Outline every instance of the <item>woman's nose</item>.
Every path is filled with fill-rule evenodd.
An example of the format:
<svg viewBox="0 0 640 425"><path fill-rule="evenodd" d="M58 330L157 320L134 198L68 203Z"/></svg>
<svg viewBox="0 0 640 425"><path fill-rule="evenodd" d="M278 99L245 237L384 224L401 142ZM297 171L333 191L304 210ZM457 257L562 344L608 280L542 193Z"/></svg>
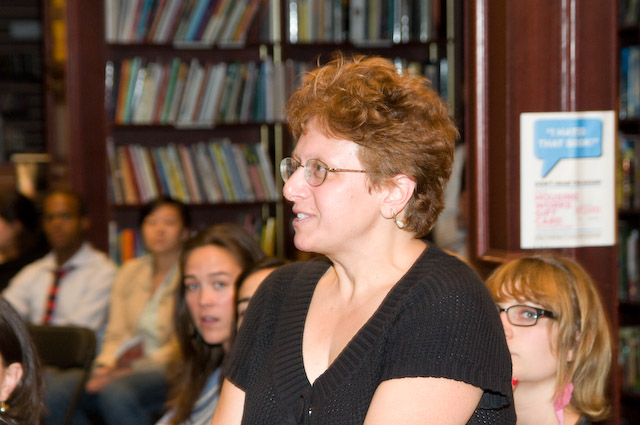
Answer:
<svg viewBox="0 0 640 425"><path fill-rule="evenodd" d="M283 187L283 196L289 201L294 201L298 197L300 197L309 186L305 179L303 167L298 167L285 183Z"/></svg>

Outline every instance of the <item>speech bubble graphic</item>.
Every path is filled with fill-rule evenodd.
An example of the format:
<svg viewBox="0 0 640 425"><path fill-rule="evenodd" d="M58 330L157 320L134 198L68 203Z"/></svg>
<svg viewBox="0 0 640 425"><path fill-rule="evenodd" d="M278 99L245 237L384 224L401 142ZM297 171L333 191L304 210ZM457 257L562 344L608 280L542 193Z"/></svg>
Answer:
<svg viewBox="0 0 640 425"><path fill-rule="evenodd" d="M561 159L572 158L594 158L602 155L602 120L593 118L585 118L581 119L563 119L541 120L536 121L534 125L534 153L537 158L543 160L542 177L546 176Z"/></svg>

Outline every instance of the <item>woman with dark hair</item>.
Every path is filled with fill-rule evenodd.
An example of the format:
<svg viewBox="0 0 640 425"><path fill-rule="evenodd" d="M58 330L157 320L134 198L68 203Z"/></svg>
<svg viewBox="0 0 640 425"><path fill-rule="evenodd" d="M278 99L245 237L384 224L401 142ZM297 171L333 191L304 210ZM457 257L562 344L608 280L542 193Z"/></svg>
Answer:
<svg viewBox="0 0 640 425"><path fill-rule="evenodd" d="M5 299L0 297L0 424L21 425L35 425L40 423L43 406L42 397L43 387L40 365L35 347L28 332L26 325L18 314Z"/></svg>
<svg viewBox="0 0 640 425"><path fill-rule="evenodd" d="M188 209L183 203L167 197L160 197L146 204L140 213L140 229L147 254L128 261L123 265L115 279L111 297L109 316L101 350L94 362L94 369L85 387L86 393L81 403L83 410L91 414L97 412L107 425L152 424L155 416L162 411L167 395L166 367L174 349L174 330L172 320L175 292L180 280L178 261L183 244L189 236L190 217ZM75 420L81 420L83 412L78 412Z"/></svg>
<svg viewBox="0 0 640 425"><path fill-rule="evenodd" d="M236 327L239 328L242 322L245 313L251 299L261 284L268 276L272 272L279 267L285 264L285 261L276 257L265 257L243 272L238 278L236 284Z"/></svg>
<svg viewBox="0 0 640 425"><path fill-rule="evenodd" d="M182 281L177 294L174 321L180 348L179 356L171 368L170 410L157 424L170 424L209 425L217 404L221 379L221 365L224 357L230 348L235 330L235 287L238 276L246 269L265 255L252 235L241 226L228 223L213 226L199 233L186 243L181 258Z"/></svg>
<svg viewBox="0 0 640 425"><path fill-rule="evenodd" d="M7 287L9 282L23 267L48 253L48 245L41 227L40 215L34 203L28 198L16 191L0 192L0 291Z"/></svg>

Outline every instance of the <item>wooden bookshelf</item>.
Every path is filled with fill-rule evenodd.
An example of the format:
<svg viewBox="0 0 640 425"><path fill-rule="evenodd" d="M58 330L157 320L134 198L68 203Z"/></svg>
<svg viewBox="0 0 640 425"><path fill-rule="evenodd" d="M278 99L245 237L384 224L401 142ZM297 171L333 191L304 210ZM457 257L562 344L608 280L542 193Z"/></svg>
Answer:
<svg viewBox="0 0 640 425"><path fill-rule="evenodd" d="M43 7L39 0L5 0L0 5L0 162L9 163L12 154L24 152L46 152L46 126L44 64L43 25Z"/></svg>
<svg viewBox="0 0 640 425"><path fill-rule="evenodd" d="M620 332L620 351L622 383L621 408L621 424L631 424L640 414L640 391L640 374L638 370L640 351L640 272L636 269L640 259L640 243L639 239L640 225L640 100L637 89L640 85L640 12L637 1L621 0L619 4L618 41L619 94L618 99L619 133L618 140L620 176L618 180L619 257L620 271L618 280L619 290L619 318L620 326L626 328Z"/></svg>

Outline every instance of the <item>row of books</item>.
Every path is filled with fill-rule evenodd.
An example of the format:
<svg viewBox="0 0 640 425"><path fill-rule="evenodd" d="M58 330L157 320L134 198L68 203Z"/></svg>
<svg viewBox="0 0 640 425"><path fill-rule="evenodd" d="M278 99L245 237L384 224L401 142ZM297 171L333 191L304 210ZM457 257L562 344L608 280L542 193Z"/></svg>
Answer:
<svg viewBox="0 0 640 425"><path fill-rule="evenodd" d="M108 226L109 230L109 256L116 264L120 265L130 259L142 256L146 253L141 233L140 228L125 227L121 227L114 221L110 221ZM267 217L265 221L260 217L250 213L242 214L241 212L234 221L243 226L252 234L256 237L265 253L272 256L275 255L275 242L276 222L274 217ZM203 229L194 229L195 232Z"/></svg>
<svg viewBox="0 0 640 425"><path fill-rule="evenodd" d="M329 42L338 43L348 40L355 44L376 44L405 43L411 41L425 42L438 36L442 19L442 2L438 0L351 0L347 1L337 0L288 0L289 20L289 42L294 43Z"/></svg>
<svg viewBox="0 0 640 425"><path fill-rule="evenodd" d="M216 44L223 47L236 47L244 45L250 29L264 19L269 19L269 2L279 0L105 0L105 40L110 43L143 43L162 44L173 43L178 45L194 43L209 46Z"/></svg>
<svg viewBox="0 0 640 425"><path fill-rule="evenodd" d="M640 0L620 0L619 5L619 22L622 27L629 27L638 25L639 21L640 9Z"/></svg>
<svg viewBox="0 0 640 425"><path fill-rule="evenodd" d="M618 133L618 147L619 151L618 155L617 180L616 184L618 208L626 210L636 210L640 208L640 139L635 135L630 135Z"/></svg>
<svg viewBox="0 0 640 425"><path fill-rule="evenodd" d="M621 327L619 330L619 339L620 343L619 350L619 363L622 380L622 387L627 390L634 391L640 391L640 327L636 326L632 327Z"/></svg>
<svg viewBox="0 0 640 425"><path fill-rule="evenodd" d="M287 60L283 63L275 63L269 58L260 62L201 63L198 59L185 60L174 58L167 61L156 61L146 62L144 58L138 56L118 62L108 61L105 69L106 106L109 119L116 124L198 126L210 127L220 123L227 124L254 122L284 122L284 103L299 85L303 75L316 67L311 63ZM448 63L446 58L424 64L397 58L394 62L399 71L426 75L433 87L443 98L447 99Z"/></svg>
<svg viewBox="0 0 640 425"><path fill-rule="evenodd" d="M619 97L620 106L619 115L619 119L634 119L640 117L640 46L628 46L620 49L620 74Z"/></svg>
<svg viewBox="0 0 640 425"><path fill-rule="evenodd" d="M170 143L161 146L147 147L135 144L116 146L111 139L107 141L107 146L110 175L109 181L111 200L116 204L140 205L161 195L167 195L186 203L203 204L276 201L278 197L271 160L260 143L232 143L228 138L223 139L196 143L190 145Z"/></svg>
<svg viewBox="0 0 640 425"><path fill-rule="evenodd" d="M624 220L619 220L618 225L618 270L619 268L618 295L620 301L640 301L640 265L639 247L640 241L640 230L631 223Z"/></svg>
<svg viewBox="0 0 640 425"><path fill-rule="evenodd" d="M173 58L168 61L148 61L138 56L118 63L109 60L106 65L105 78L107 112L111 120L117 124L168 124L186 126L212 126L218 123L273 122L283 120L284 102L289 93L285 93L286 66L281 63L275 64L270 58L260 62L201 63L198 59L184 60Z"/></svg>
<svg viewBox="0 0 640 425"><path fill-rule="evenodd" d="M40 54L30 53L16 53L8 53L0 54L0 74L3 79L9 79L13 80L20 79L27 81L41 81L43 74L43 63Z"/></svg>

